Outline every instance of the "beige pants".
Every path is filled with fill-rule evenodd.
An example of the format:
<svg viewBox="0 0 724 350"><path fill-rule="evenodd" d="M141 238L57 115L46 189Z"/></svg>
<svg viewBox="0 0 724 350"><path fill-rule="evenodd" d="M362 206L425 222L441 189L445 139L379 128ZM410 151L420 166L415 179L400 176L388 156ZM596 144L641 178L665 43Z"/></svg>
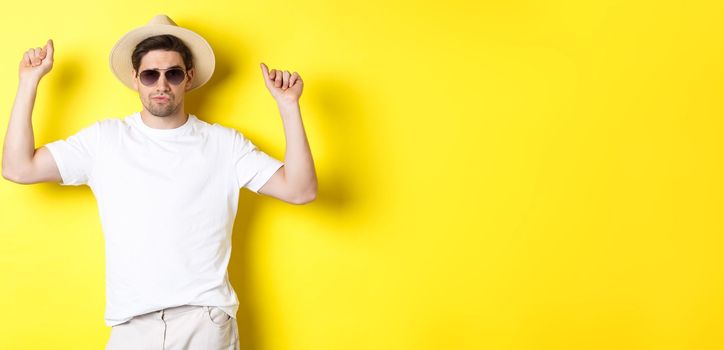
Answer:
<svg viewBox="0 0 724 350"><path fill-rule="evenodd" d="M126 322L112 327L111 334L105 350L179 350L183 349L194 350L239 350L238 326L236 320L217 307L208 306L184 305L177 307L169 308L137 316Z"/></svg>

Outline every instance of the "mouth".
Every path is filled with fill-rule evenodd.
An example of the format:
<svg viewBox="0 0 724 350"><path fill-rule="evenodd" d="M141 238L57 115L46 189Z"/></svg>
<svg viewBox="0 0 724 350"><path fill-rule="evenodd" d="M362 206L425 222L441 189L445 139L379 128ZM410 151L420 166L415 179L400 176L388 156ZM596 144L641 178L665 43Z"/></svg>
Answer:
<svg viewBox="0 0 724 350"><path fill-rule="evenodd" d="M165 102L169 101L169 97L165 96L155 96L157 97L152 97L151 99L156 102Z"/></svg>

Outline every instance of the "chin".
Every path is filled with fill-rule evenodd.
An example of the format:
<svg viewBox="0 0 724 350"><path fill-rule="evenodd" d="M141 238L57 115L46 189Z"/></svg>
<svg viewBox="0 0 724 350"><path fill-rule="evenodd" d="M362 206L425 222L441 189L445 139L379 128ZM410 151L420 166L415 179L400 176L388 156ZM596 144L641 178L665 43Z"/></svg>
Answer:
<svg viewBox="0 0 724 350"><path fill-rule="evenodd" d="M175 106L172 108L149 108L149 106L145 106L147 111L151 114L157 117L167 117L173 115L176 110L179 106ZM150 107L153 107L153 103L151 103Z"/></svg>

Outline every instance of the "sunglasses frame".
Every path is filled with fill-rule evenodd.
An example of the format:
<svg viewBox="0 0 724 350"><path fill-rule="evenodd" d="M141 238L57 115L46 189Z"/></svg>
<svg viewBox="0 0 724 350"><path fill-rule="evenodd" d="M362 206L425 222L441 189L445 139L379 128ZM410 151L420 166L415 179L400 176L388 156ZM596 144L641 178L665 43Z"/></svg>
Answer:
<svg viewBox="0 0 724 350"><path fill-rule="evenodd" d="M145 86L150 87L156 85L160 78L163 71L164 78L172 85L177 86L181 84L188 76L187 71L181 67L176 66L164 69L145 69L139 72L138 72L137 76L140 82ZM140 75L147 71L154 71L158 73L158 75L152 83L148 84L144 83ZM174 83L170 81L168 77L169 71L173 71L178 70L183 72L184 78L180 81L178 83Z"/></svg>

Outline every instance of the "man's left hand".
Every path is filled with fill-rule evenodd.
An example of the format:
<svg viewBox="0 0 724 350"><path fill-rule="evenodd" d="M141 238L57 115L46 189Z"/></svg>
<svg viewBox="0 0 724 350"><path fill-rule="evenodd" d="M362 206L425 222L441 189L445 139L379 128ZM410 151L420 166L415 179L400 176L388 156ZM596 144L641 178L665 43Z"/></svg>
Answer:
<svg viewBox="0 0 724 350"><path fill-rule="evenodd" d="M263 63L261 63L261 67L265 82L267 88L278 103L297 103L302 93L303 87L303 82L297 71L290 75L290 72L286 70L283 71L275 69L269 71L267 66Z"/></svg>

